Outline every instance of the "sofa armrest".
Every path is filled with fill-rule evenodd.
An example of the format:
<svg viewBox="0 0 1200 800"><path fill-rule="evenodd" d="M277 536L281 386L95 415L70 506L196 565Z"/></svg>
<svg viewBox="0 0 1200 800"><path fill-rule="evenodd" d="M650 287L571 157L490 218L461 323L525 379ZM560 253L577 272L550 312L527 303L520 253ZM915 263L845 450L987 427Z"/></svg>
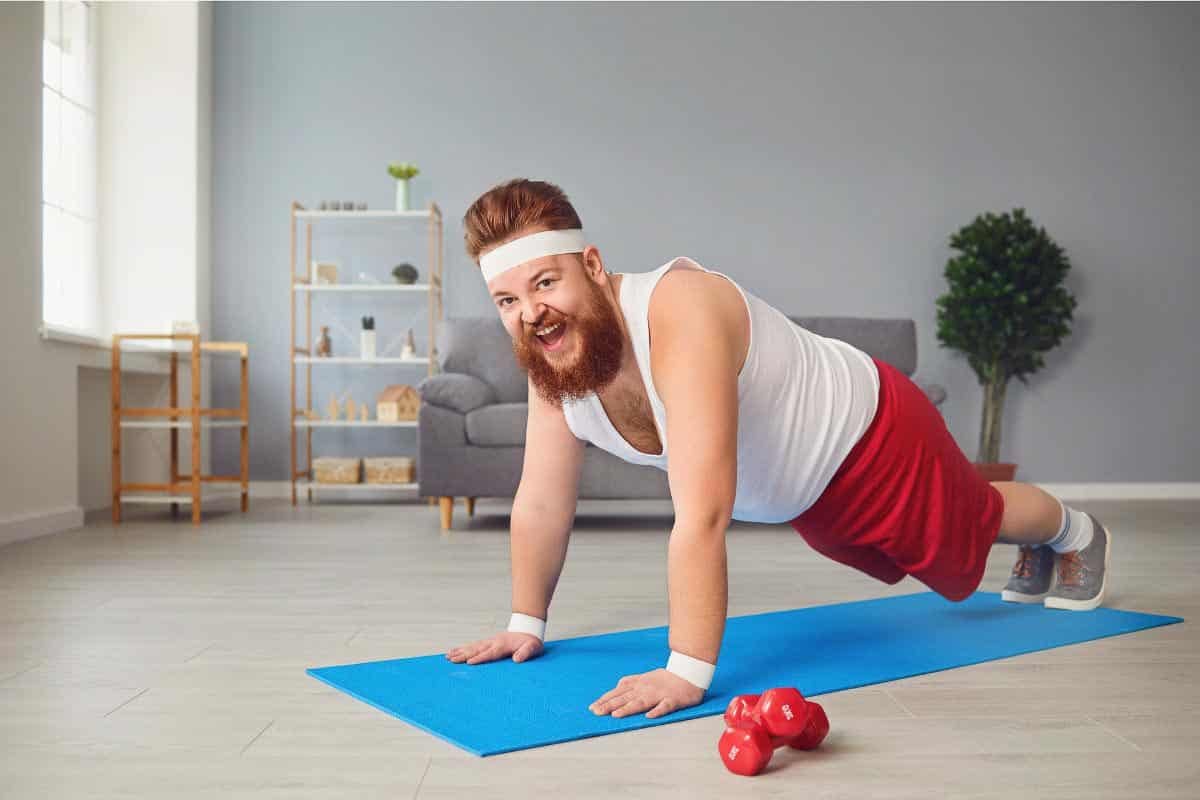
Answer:
<svg viewBox="0 0 1200 800"><path fill-rule="evenodd" d="M947 396L946 390L941 385L925 383L913 378L913 382L919 387L934 406L939 406L943 403Z"/></svg>
<svg viewBox="0 0 1200 800"><path fill-rule="evenodd" d="M422 402L464 414L486 405L498 402L498 395L493 387L481 379L465 373L444 373L424 378L416 387Z"/></svg>

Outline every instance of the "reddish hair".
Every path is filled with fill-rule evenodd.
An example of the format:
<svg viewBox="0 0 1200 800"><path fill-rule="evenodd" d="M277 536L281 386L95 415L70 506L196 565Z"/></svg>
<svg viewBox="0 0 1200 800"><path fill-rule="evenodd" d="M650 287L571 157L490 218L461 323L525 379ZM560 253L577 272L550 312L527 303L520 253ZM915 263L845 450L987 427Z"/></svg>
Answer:
<svg viewBox="0 0 1200 800"><path fill-rule="evenodd" d="M468 255L477 263L481 252L500 245L530 229L557 230L583 228L579 216L561 188L551 183L518 178L496 186L477 198L464 215L464 241Z"/></svg>

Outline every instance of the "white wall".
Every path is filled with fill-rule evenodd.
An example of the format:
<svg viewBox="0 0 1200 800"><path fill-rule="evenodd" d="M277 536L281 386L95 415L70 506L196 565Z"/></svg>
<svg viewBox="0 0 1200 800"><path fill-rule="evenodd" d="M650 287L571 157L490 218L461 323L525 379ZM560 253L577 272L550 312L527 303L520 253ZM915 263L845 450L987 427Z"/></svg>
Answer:
<svg viewBox="0 0 1200 800"><path fill-rule="evenodd" d="M0 198L0 272L5 290L0 292L0 362L4 380L0 381L0 458L0 542L79 524L83 516L76 497L76 360L73 346L43 342L37 333L41 318L41 142L42 6L36 3L0 3L0 122L0 174L5 178Z"/></svg>
<svg viewBox="0 0 1200 800"><path fill-rule="evenodd" d="M100 190L102 288L113 309L122 303L144 315L111 314L112 325L169 331L172 319L195 319L207 335L211 317L209 294L211 71L211 7L195 3L163 4L101 4L101 62ZM0 449L0 544L80 525L84 510L109 506L109 353L106 349L39 338L41 301L41 90L43 9L41 3L0 3L0 173L7 179L0 200L0 271L6 290L0 293ZM166 480L166 433L135 433L123 438L128 478ZM127 400L166 399L160 359L126 358ZM186 436L181 436L181 461L188 464ZM201 402L211 394L205 384Z"/></svg>

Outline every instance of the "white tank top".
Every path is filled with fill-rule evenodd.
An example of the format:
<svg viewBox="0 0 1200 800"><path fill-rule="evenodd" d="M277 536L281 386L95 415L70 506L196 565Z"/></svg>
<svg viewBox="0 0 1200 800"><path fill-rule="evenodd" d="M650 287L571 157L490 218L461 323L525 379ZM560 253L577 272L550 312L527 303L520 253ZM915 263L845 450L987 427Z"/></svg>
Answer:
<svg viewBox="0 0 1200 800"><path fill-rule="evenodd" d="M660 278L673 268L695 269L721 275L736 286L747 304L751 325L749 349L738 377L737 487L732 517L742 521L772 523L791 521L813 505L874 418L878 399L879 375L869 355L840 340L823 337L799 327L778 310L743 289L727 275L706 269L688 257L679 257L648 273L623 273L618 299L632 340L636 361L648 396L662 448L661 454L649 455L636 450L616 431L595 392L562 404L567 424L576 437L590 442L628 462L668 469L669 445L666 436L666 412L651 380L648 311L651 294Z"/></svg>

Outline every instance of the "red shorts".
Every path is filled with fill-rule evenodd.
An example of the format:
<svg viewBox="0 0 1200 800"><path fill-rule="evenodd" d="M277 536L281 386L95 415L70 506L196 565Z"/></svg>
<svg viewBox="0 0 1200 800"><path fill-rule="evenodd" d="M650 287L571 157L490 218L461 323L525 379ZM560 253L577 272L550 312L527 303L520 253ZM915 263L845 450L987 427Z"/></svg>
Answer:
<svg viewBox="0 0 1200 800"><path fill-rule="evenodd" d="M991 547L999 532L1004 504L1002 494L981 477L950 434L941 415L919 387L892 366L876 359L880 380L879 401L875 418L815 504L790 523L814 549L834 560L853 567L891 585L909 574L950 600L963 600L979 586Z"/></svg>

